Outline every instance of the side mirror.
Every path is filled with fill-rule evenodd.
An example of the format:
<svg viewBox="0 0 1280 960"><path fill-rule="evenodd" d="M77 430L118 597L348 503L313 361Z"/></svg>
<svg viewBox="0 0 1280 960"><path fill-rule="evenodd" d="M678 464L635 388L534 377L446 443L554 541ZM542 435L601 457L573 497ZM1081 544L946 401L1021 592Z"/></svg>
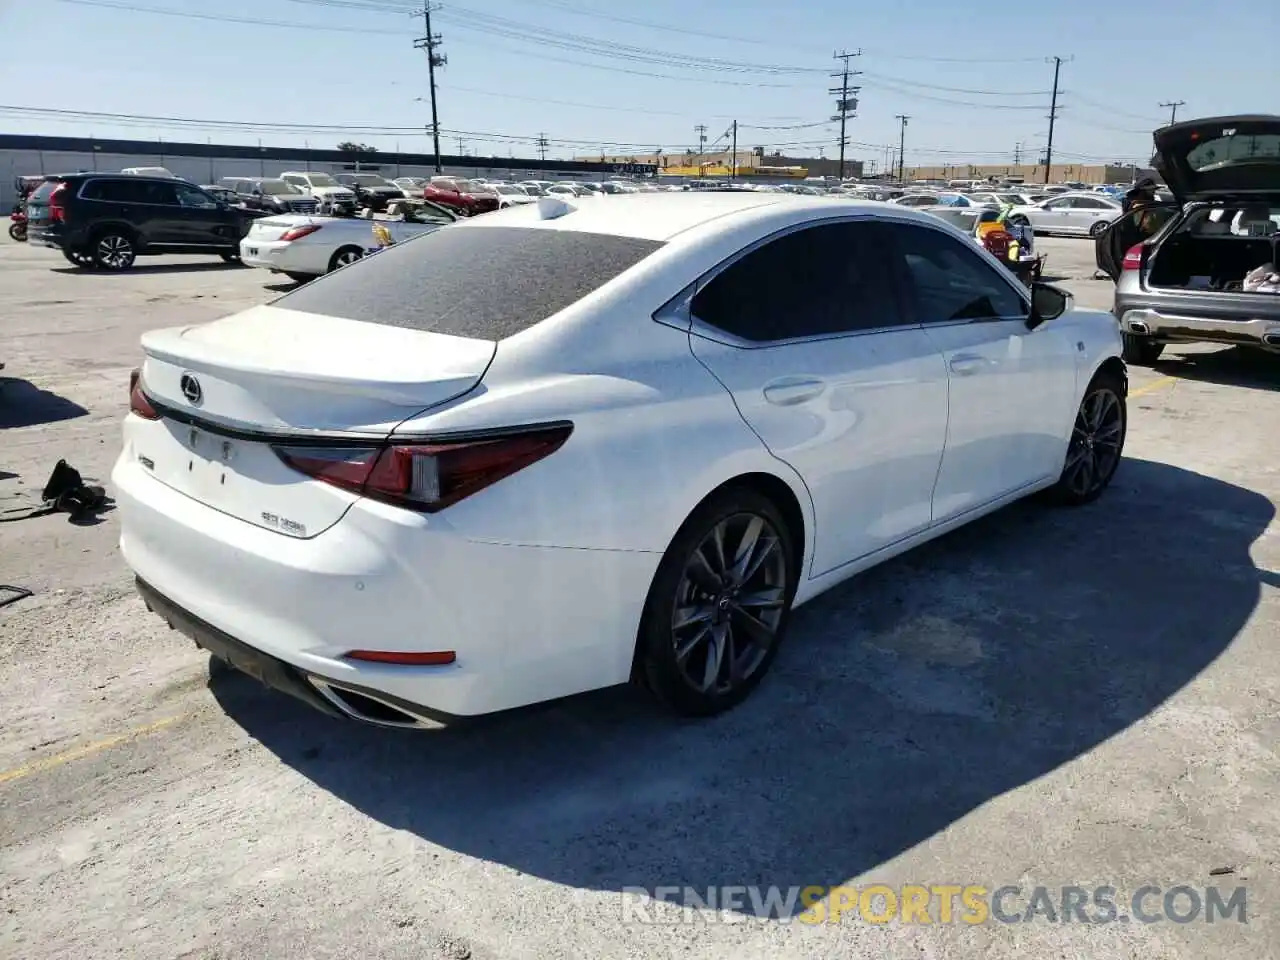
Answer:
<svg viewBox="0 0 1280 960"><path fill-rule="evenodd" d="M1027 328L1033 330L1044 324L1061 316L1069 309L1072 298L1070 294L1060 288L1037 281L1031 287L1031 313L1027 320Z"/></svg>

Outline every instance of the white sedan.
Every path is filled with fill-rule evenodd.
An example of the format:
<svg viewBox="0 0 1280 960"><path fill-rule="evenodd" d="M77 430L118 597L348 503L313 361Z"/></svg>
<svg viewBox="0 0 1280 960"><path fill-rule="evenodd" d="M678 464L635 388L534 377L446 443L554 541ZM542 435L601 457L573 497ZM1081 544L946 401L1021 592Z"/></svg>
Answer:
<svg viewBox="0 0 1280 960"><path fill-rule="evenodd" d="M1053 196L1038 203L1014 207L1014 211L1026 216L1036 233L1084 236L1096 238L1123 214L1121 203L1109 197L1095 193L1067 193Z"/></svg>
<svg viewBox="0 0 1280 960"><path fill-rule="evenodd" d="M360 259L382 245L375 225L385 229L394 243L431 232L458 219L454 214L438 205L421 201L411 201L402 205L408 213L377 214L370 218L342 218L295 215L272 216L255 221L239 246L242 264L285 275L297 282L304 282Z"/></svg>
<svg viewBox="0 0 1280 960"><path fill-rule="evenodd" d="M739 703L761 681L778 651L792 610L860 571L1039 490L1071 505L1098 498L1119 466L1126 428L1126 377L1118 329L1110 314L1079 309L1055 287L1022 288L991 256L935 217L885 204L743 192L636 194L601 203L545 199L429 233L222 321L146 333L113 481L122 519L121 550L150 609L217 656L320 709L372 723L401 727L487 713L635 680L681 714L710 715Z"/></svg>

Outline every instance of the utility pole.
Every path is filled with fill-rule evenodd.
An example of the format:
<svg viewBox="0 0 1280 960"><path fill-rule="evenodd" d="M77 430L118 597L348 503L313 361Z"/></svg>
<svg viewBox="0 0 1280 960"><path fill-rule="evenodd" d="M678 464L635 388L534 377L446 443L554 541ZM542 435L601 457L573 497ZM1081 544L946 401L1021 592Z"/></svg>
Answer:
<svg viewBox="0 0 1280 960"><path fill-rule="evenodd" d="M1168 102L1159 104L1160 107L1165 108L1171 108L1170 125L1173 125L1176 121L1176 117L1177 111L1180 106L1185 105L1185 101L1178 101L1174 102Z"/></svg>
<svg viewBox="0 0 1280 960"><path fill-rule="evenodd" d="M540 133L538 138L535 142L536 147L538 148L541 160L545 162L547 158L546 156L549 145L549 142L544 134Z"/></svg>
<svg viewBox="0 0 1280 960"><path fill-rule="evenodd" d="M737 144L738 122L734 120L731 127L731 150L730 173L730 180L736 179L737 173Z"/></svg>
<svg viewBox="0 0 1280 960"><path fill-rule="evenodd" d="M459 156L465 156L465 139L461 136L457 137L458 153Z"/></svg>
<svg viewBox="0 0 1280 960"><path fill-rule="evenodd" d="M442 172L440 148L440 131L438 117L435 71L438 67L444 67L447 63L447 56L439 52L443 36L432 32L430 13L437 8L425 1L421 12L423 18L425 35L414 42L415 48L425 50L427 54L430 90L431 120L431 130L433 141L435 170L437 174Z"/></svg>
<svg viewBox="0 0 1280 960"><path fill-rule="evenodd" d="M707 128L703 123L695 126L694 130L698 137L699 146L698 153L699 162L705 150L705 146L707 138L706 134Z"/></svg>
<svg viewBox="0 0 1280 960"><path fill-rule="evenodd" d="M900 184L904 181L905 133L905 129L910 118L909 115L898 115L894 117L900 121L900 142L899 149L898 180Z"/></svg>
<svg viewBox="0 0 1280 960"><path fill-rule="evenodd" d="M1022 143L1020 141L1015 144L1014 153L1014 167L1021 166Z"/></svg>
<svg viewBox="0 0 1280 960"><path fill-rule="evenodd" d="M849 87L850 77L860 75L861 71L850 71L849 61L852 57L861 56L862 50L853 53L842 51L833 55L833 59L843 60L842 71L829 75L841 81L841 86L829 89L829 93L837 96L836 113L831 119L840 123L839 151L839 178L843 182L845 174L845 158L847 145L846 128L847 119L851 116L855 116L858 103L857 95L860 91L861 87Z"/></svg>
<svg viewBox="0 0 1280 960"><path fill-rule="evenodd" d="M1050 122L1045 155L1045 170L1042 183L1048 184L1050 180L1052 161L1053 142L1057 115L1057 101L1058 97L1060 68L1065 59L1056 56L1049 59L1054 63L1054 74L1050 113L1048 118Z"/></svg>

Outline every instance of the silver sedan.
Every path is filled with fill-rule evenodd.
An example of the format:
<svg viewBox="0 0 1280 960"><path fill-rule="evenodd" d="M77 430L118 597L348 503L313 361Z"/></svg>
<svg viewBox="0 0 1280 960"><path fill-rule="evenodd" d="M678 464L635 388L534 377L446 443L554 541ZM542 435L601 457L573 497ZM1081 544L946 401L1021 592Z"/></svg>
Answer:
<svg viewBox="0 0 1280 960"><path fill-rule="evenodd" d="M1121 216L1122 208L1119 202L1098 194L1068 193L1054 196L1039 203L1015 207L1015 212L1025 215L1037 233L1046 234L1058 234L1096 237L1105 231L1112 222Z"/></svg>

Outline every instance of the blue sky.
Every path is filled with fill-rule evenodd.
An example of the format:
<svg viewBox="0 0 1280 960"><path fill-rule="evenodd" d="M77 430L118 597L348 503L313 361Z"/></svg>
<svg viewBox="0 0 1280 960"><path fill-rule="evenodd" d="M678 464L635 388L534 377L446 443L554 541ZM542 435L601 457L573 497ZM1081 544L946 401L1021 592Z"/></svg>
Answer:
<svg viewBox="0 0 1280 960"><path fill-rule="evenodd" d="M1017 6L924 0L899 6L815 0L802 3L648 0L643 4L579 0L467 0L443 4L433 17L450 63L439 74L442 150L494 155L537 155L533 140L544 133L553 156L683 150L698 143L695 125L704 124L713 143L738 119L740 147L762 145L792 155L836 155L830 76L835 49L863 50L851 63L862 72L859 115L849 123L849 157L884 162L886 145L898 143L898 114L908 114L907 163L1009 162L1019 143L1024 157L1035 157L1045 143L1053 54L1064 58L1054 156L1065 161L1144 160L1150 155L1150 131L1170 114L1163 101L1183 100L1179 118L1276 110L1276 0L1232 0L1211 5L1083 0ZM353 138L389 150L428 151L425 55L412 44L423 31L410 0L0 0L0 25L10 40L0 70L0 101L7 107L188 119L193 123L135 121L0 109L0 128L7 132L322 146Z"/></svg>

